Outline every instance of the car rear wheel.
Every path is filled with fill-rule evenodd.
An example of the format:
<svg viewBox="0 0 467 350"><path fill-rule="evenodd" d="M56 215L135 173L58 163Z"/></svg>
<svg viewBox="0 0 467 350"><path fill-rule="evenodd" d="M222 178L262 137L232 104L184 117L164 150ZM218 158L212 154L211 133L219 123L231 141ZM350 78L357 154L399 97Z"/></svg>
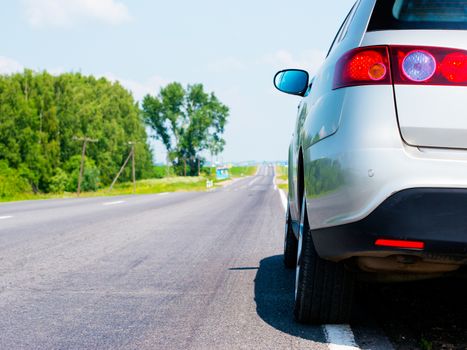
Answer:
<svg viewBox="0 0 467 350"><path fill-rule="evenodd" d="M353 301L354 279L353 273L347 270L343 263L335 263L320 258L315 249L309 227L306 211L306 199L304 198L302 203L300 229L298 247L297 258L294 313L297 320L302 323L325 324L347 323L350 317L351 309Z"/></svg>
<svg viewBox="0 0 467 350"><path fill-rule="evenodd" d="M297 257L298 242L293 232L289 204L287 207L285 227L284 246L284 264L286 268L292 269L296 267Z"/></svg>

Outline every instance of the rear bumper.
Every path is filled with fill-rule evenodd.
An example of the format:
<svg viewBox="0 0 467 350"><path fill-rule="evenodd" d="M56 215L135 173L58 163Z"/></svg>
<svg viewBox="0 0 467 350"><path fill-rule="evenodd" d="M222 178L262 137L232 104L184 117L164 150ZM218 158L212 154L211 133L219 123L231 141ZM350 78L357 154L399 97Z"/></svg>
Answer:
<svg viewBox="0 0 467 350"><path fill-rule="evenodd" d="M400 191L389 197L364 219L348 224L320 229L311 230L317 252L323 258L335 261L339 261L353 257L386 257L397 254L418 256L424 261L459 265L467 263L467 189L429 188L417 188ZM426 247L422 250L416 250L380 247L375 245L376 239L389 239L419 241L423 241Z"/></svg>

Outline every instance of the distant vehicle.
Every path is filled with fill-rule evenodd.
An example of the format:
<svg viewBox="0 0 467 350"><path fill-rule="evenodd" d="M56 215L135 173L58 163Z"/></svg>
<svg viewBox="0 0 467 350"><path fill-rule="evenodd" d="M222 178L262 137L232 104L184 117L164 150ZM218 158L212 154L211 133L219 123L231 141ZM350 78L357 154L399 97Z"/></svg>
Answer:
<svg viewBox="0 0 467 350"><path fill-rule="evenodd" d="M274 78L275 86L281 91L303 97L298 109L298 116L289 151L289 189L284 248L284 260L287 267L296 268L295 301L294 311L297 321L309 323L340 323L348 321L351 310L354 281L358 277L379 281L404 281L438 277L457 270L467 262L467 0L362 0L356 2L338 32L322 67L310 81L307 71L293 69L280 71Z"/></svg>

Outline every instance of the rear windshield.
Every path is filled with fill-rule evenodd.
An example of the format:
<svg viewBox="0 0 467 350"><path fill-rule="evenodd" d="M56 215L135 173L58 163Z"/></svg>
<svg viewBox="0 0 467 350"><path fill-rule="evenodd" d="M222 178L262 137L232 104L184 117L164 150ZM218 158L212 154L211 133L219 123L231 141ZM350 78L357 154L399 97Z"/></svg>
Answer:
<svg viewBox="0 0 467 350"><path fill-rule="evenodd" d="M375 8L367 31L398 29L467 29L467 0L377 0Z"/></svg>

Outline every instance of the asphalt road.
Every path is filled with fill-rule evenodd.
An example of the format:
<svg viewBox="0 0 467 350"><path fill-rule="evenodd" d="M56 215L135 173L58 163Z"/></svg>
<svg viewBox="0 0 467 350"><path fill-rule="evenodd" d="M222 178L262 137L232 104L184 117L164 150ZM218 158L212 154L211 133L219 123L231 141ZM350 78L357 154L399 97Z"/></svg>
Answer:
<svg viewBox="0 0 467 350"><path fill-rule="evenodd" d="M24 202L0 204L0 349L329 349L324 328L299 325L293 321L292 312L294 271L285 271L282 264L283 208L278 191L273 186L273 167L262 167L256 176L239 180L224 188L210 192ZM353 328L357 342L362 349L387 349L391 347L380 327L398 344L412 344L408 348L420 346L419 333L402 333L400 324L414 327L413 299L419 300L417 293L410 294L374 287L369 287L360 292ZM419 308L423 309L432 303L429 292ZM425 327L437 326L436 322Z"/></svg>
<svg viewBox="0 0 467 350"><path fill-rule="evenodd" d="M283 210L279 194L273 187L273 167L264 167L257 176L237 181L225 188L211 192L140 196L23 202L0 205L0 269L0 349L282 349L297 348L326 349L322 328L303 327L293 323L290 310L293 290L293 273L283 270L281 258Z"/></svg>

